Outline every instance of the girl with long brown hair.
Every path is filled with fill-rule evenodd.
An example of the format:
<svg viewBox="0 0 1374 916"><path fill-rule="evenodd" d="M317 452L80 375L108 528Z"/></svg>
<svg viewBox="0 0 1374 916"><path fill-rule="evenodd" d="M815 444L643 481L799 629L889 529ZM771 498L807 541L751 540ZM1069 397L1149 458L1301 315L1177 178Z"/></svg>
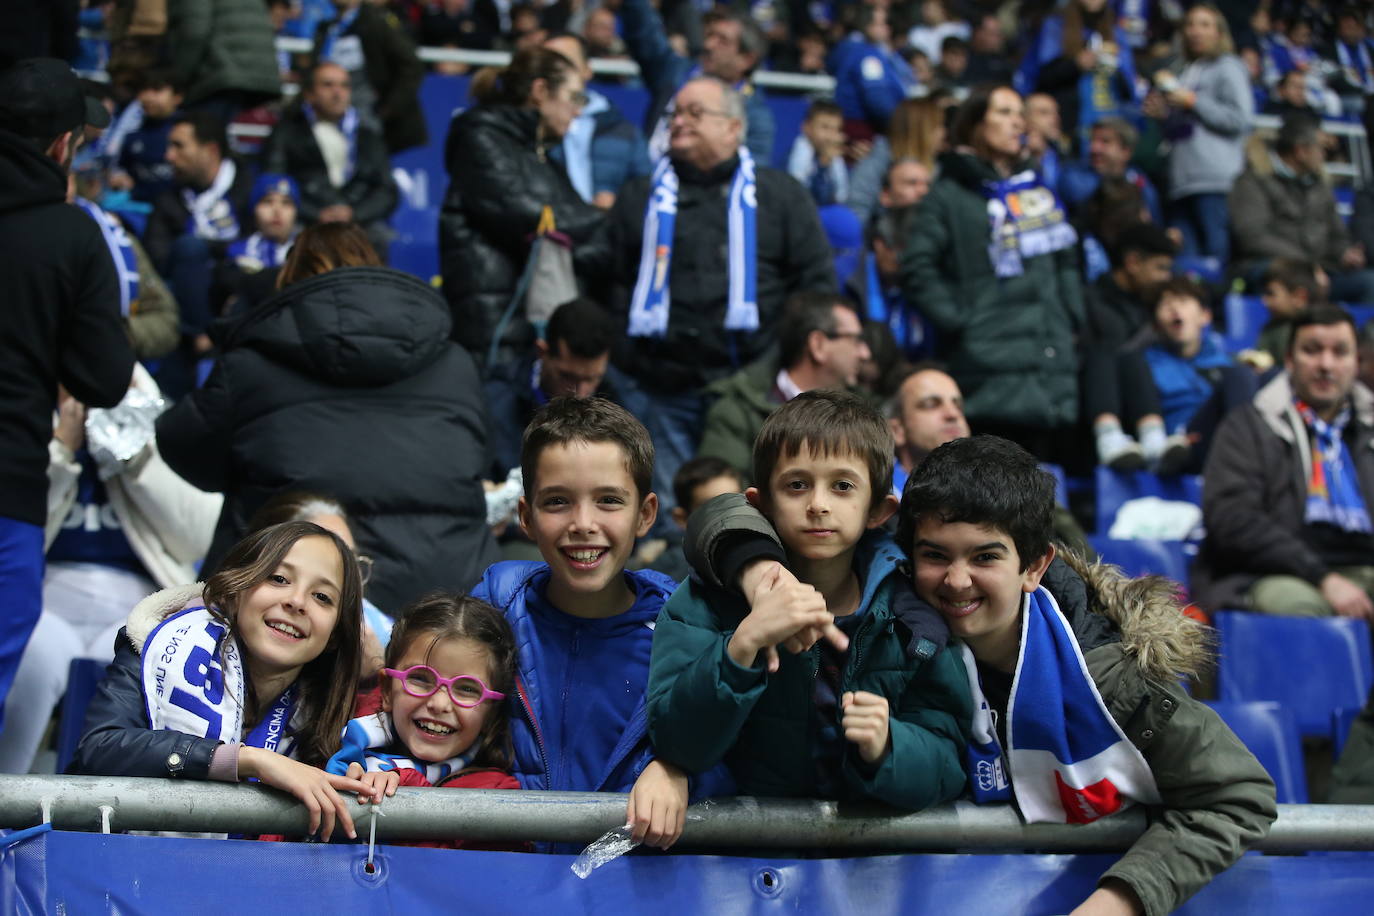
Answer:
<svg viewBox="0 0 1374 916"><path fill-rule="evenodd" d="M342 791L372 794L364 782L327 773L321 768L339 747L341 730L352 714L354 679L336 677L336 672L356 670L360 651L362 581L354 555L339 537L310 522L291 522L266 528L236 544L206 583L163 590L139 603L117 641L116 656L88 711L88 725L71 770L92 775L202 778L236 781L252 778L296 797L310 810L310 832L329 838L336 823L351 837L356 835Z"/></svg>

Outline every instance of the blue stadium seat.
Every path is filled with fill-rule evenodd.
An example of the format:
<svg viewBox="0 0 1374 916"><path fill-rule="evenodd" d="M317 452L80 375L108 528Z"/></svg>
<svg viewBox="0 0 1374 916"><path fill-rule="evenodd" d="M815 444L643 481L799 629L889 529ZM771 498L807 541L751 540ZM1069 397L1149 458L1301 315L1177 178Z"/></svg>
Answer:
<svg viewBox="0 0 1374 916"><path fill-rule="evenodd" d="M1352 727L1361 710L1357 708L1348 707L1335 710L1332 714L1332 739L1333 759L1339 759Z"/></svg>
<svg viewBox="0 0 1374 916"><path fill-rule="evenodd" d="M1374 317L1374 305L1362 304L1348 304L1347 302L1344 306L1352 315L1355 320L1357 327L1362 327Z"/></svg>
<svg viewBox="0 0 1374 916"><path fill-rule="evenodd" d="M105 674L106 664L95 659L79 658L71 660L67 689L62 701L58 727L56 755L56 773L63 773L74 757L84 729L86 710Z"/></svg>
<svg viewBox="0 0 1374 916"><path fill-rule="evenodd" d="M1189 583L1189 566L1196 551L1193 545L1183 541L1147 540L1114 540L1101 535L1089 536L1090 542L1104 562L1120 566L1125 574L1132 577L1152 574L1164 576L1186 587Z"/></svg>
<svg viewBox="0 0 1374 916"><path fill-rule="evenodd" d="M1220 640L1218 677L1219 699L1229 701L1280 701L1292 714L1303 737L1330 737L1333 710L1362 706L1374 680L1374 664L1371 660L1370 633L1366 622L1347 618L1289 618L1223 610L1213 616Z"/></svg>
<svg viewBox="0 0 1374 916"><path fill-rule="evenodd" d="M1255 347L1257 343L1260 332L1269 319L1269 314L1260 297L1231 294L1224 298L1224 320L1225 326L1223 334L1227 347L1234 352Z"/></svg>
<svg viewBox="0 0 1374 916"><path fill-rule="evenodd" d="M818 213L834 259L834 267L838 287L843 289L850 277L857 269L863 254L863 226L854 211L841 203L819 208Z"/></svg>
<svg viewBox="0 0 1374 916"><path fill-rule="evenodd" d="M1099 536L1106 537L1121 505L1132 499L1151 496L1172 500L1181 500L1201 506L1201 477L1196 475L1183 475L1168 477L1161 477L1145 471L1133 472L1121 472L1099 465L1096 469L1096 531Z"/></svg>
<svg viewBox="0 0 1374 916"><path fill-rule="evenodd" d="M1068 507L1068 487L1066 474L1062 465L1048 463L1041 463L1039 468L1055 477L1055 496L1056 504L1062 507Z"/></svg>
<svg viewBox="0 0 1374 916"><path fill-rule="evenodd" d="M1176 276L1191 275L1206 284L1216 285L1221 283L1223 279L1222 265L1216 257L1190 256L1179 256L1174 259L1173 266L1173 271Z"/></svg>
<svg viewBox="0 0 1374 916"><path fill-rule="evenodd" d="M1278 804L1306 804L1308 800L1304 760L1300 738L1291 714L1280 703L1267 701L1253 702L1209 702L1205 704L1212 708L1256 757L1275 782Z"/></svg>

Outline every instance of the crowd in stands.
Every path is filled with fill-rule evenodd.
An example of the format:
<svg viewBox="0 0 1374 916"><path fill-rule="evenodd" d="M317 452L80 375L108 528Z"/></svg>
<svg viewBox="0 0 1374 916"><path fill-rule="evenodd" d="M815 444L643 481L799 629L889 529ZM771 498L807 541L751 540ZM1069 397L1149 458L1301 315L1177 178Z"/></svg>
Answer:
<svg viewBox="0 0 1374 916"><path fill-rule="evenodd" d="M74 658L110 659L73 772L259 781L302 799L321 834L354 832L346 792L379 802L401 784L626 792L636 840L671 847L690 800L728 793L874 800L912 811L962 796L978 763L998 777L971 789L978 802L1014 801L1028 820L1089 821L1136 802L1165 810L1084 905L1094 912L1169 912L1263 836L1276 811L1270 778L1218 717L1178 685L1204 668L1207 640L1191 611L1374 619L1374 327L1355 318L1374 305L1374 188L1337 189L1331 173L1362 175L1374 89L1374 9L1294 0L1187 5L1116 0L952 0L721 4L680 0L147 0L63 3L0 37L0 278L17 302L0 329L0 588L18 597L0 643L0 771L27 770ZM1191 582L1131 581L1092 562L1080 485L1070 505L1042 464L1081 482L1105 471L1201 476L1204 532ZM448 181L437 210L437 277L395 270L398 153L440 147ZM1337 772L1332 798L1374 802L1374 691ZM762 72L830 75L834 92L812 93L796 136L783 135ZM1006 721L1010 706L1052 733L1093 723L1051 764ZM460 76L448 125L426 124L420 84ZM417 47L511 52L500 68L420 58ZM1241 340L1226 323L1249 300L1265 315L1257 339ZM1086 758L1121 792L1110 804L1082 788ZM639 76L597 80L596 61L633 60ZM612 100L629 87L648 99L634 120ZM309 52L278 51L277 38L306 39Z"/></svg>

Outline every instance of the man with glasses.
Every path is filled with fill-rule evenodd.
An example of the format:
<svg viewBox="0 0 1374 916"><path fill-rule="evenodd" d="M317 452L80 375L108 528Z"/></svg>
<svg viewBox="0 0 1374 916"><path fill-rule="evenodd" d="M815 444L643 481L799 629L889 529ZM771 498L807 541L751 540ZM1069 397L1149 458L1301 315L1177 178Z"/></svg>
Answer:
<svg viewBox="0 0 1374 916"><path fill-rule="evenodd" d="M653 176L633 180L624 186L610 214L610 231L616 264L613 302L629 338L615 361L638 385L641 403L622 402L645 421L656 444L655 491L665 503L677 468L695 454L702 428L704 387L758 360L777 338L778 317L788 296L801 290L828 291L835 289L831 254L809 193L786 173L757 164L744 142L746 120L742 96L717 78L701 77L689 81L676 95L670 118L669 153L656 164Z"/></svg>
<svg viewBox="0 0 1374 916"><path fill-rule="evenodd" d="M640 67L642 77L651 94L651 103L646 110L645 129L648 133L650 158L656 159L666 153L672 126L666 112L676 93L688 81L702 75L717 78L740 93L747 117L746 144L757 160L764 163L772 162L775 122L764 96L750 78L766 52L766 40L761 30L747 14L727 9L716 9L703 16L704 40L697 62L678 54L670 45L663 22L647 0L625 0L620 9L623 38L632 57Z"/></svg>
<svg viewBox="0 0 1374 916"><path fill-rule="evenodd" d="M706 388L709 395L716 396L706 415L699 455L720 457L741 473L746 482L751 476L753 444L765 419L780 405L808 390L853 387L857 382L860 364L872 356L863 338L861 320L853 305L831 293L799 292L789 299L778 328L779 356L767 356Z"/></svg>

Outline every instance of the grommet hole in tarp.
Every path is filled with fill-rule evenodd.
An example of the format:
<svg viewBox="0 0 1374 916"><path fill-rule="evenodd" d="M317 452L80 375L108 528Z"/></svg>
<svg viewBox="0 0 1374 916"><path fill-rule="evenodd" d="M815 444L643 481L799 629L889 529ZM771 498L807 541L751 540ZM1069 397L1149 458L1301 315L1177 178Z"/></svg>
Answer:
<svg viewBox="0 0 1374 916"><path fill-rule="evenodd" d="M753 879L754 891L763 897L770 898L778 896L782 890L782 876L780 872L771 868L763 868L756 872Z"/></svg>
<svg viewBox="0 0 1374 916"><path fill-rule="evenodd" d="M361 886L368 888L378 887L386 882L388 876L385 857L378 851L371 858L361 857L354 863L353 875L356 882Z"/></svg>

